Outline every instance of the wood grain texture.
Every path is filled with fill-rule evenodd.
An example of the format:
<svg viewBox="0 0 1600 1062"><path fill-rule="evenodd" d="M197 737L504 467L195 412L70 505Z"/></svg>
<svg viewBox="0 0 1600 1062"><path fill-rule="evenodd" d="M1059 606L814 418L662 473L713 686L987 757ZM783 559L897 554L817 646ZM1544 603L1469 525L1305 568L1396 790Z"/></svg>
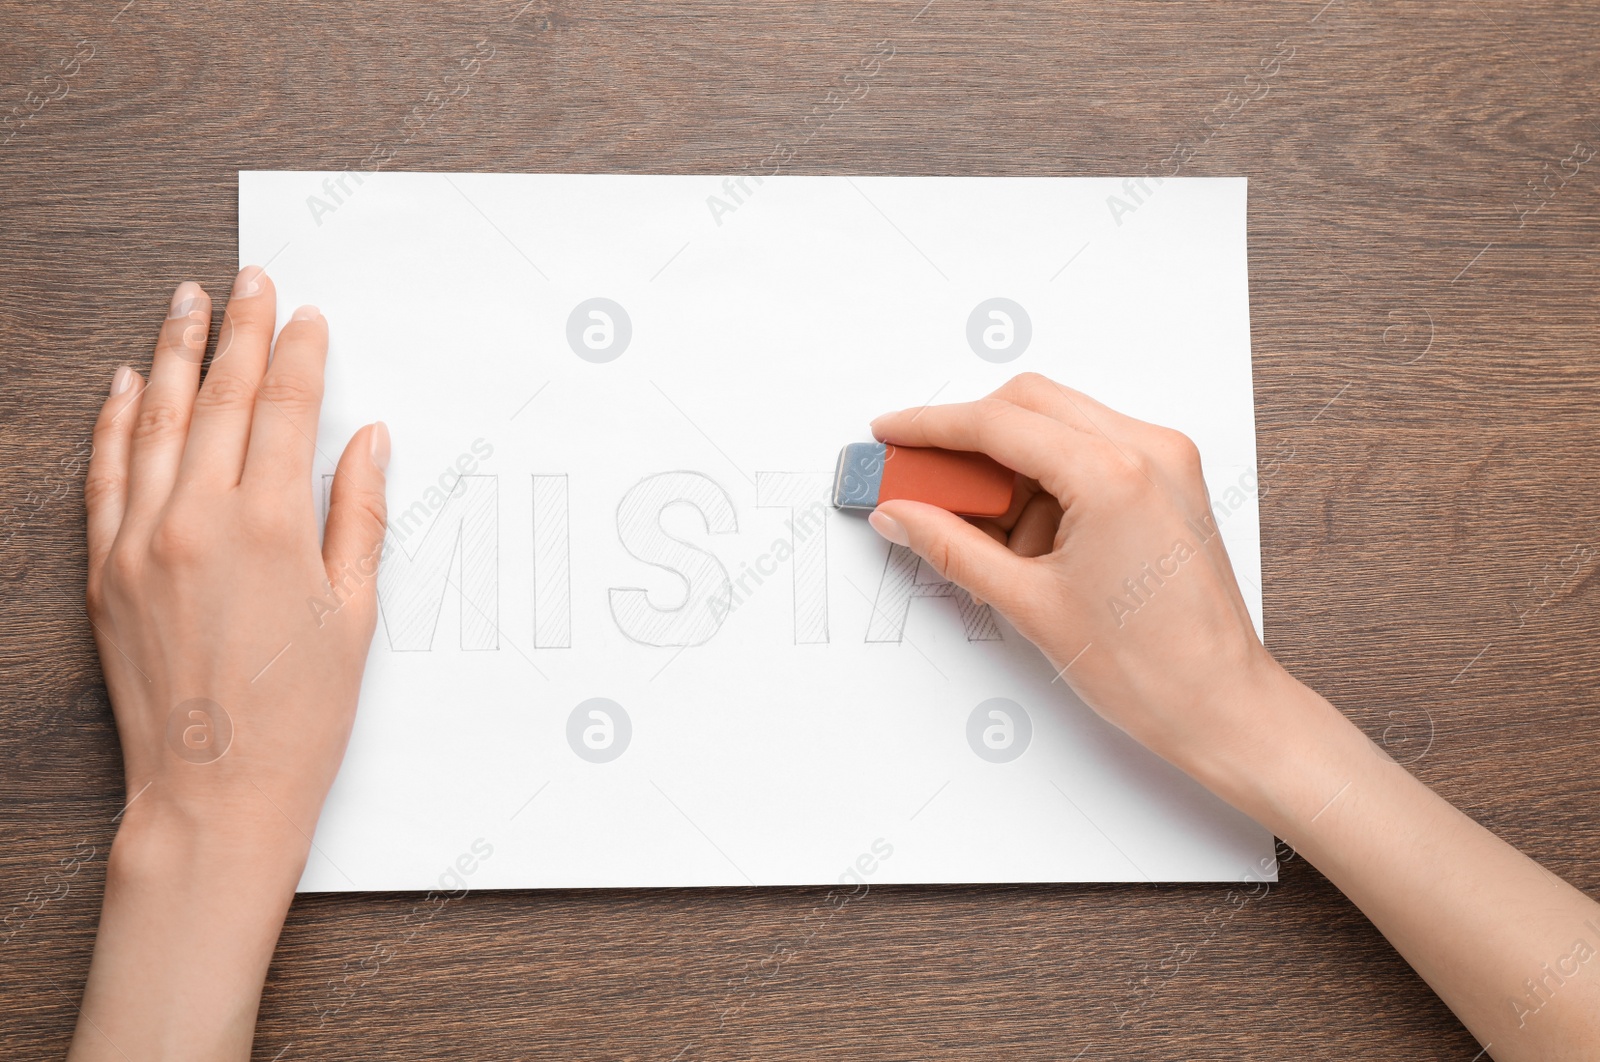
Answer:
<svg viewBox="0 0 1600 1062"><path fill-rule="evenodd" d="M458 5L92 0L72 5L0 4L0 140L0 309L0 765L0 1056L59 1057L73 1026L122 786L115 734L84 612L81 477L72 464L117 364L145 364L170 286L187 277L225 291L234 261L237 169L347 167L389 150L385 169L739 173L785 143L796 173L1102 175L1167 171L1176 150L1186 175L1248 175L1257 415L1263 461L1266 625L1272 650L1449 798L1582 888L1600 890L1596 616L1600 535L1600 381L1595 340L1600 281L1600 161L1545 194L1533 191L1580 144L1599 147L1600 9L1590 2L1284 2L972 3L679 0L622 5L576 0L484 0ZM475 894L423 915L414 895L321 896L295 904L265 991L257 1059L373 1059L1472 1059L1479 1048L1370 925L1321 876L1297 859L1270 892L1234 910L1224 888L1193 886L880 888L816 925L824 889ZM828 95L883 40L895 49L867 94L834 112ZM63 882L59 862L93 847L86 869ZM466 83L471 91L434 112L428 98ZM483 40L495 57L460 81ZM1290 49L1270 79L1244 79Z"/></svg>

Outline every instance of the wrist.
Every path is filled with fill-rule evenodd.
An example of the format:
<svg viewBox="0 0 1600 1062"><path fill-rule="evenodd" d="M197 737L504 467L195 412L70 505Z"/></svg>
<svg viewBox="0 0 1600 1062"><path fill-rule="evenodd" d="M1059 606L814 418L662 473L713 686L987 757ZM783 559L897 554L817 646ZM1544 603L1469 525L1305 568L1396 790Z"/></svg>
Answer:
<svg viewBox="0 0 1600 1062"><path fill-rule="evenodd" d="M164 780L158 780L126 809L108 860L105 892L96 944L71 1058L151 1057L209 1059L247 1057L262 985L310 845L287 821L232 814L221 803L199 810L194 802L158 798Z"/></svg>
<svg viewBox="0 0 1600 1062"><path fill-rule="evenodd" d="M1328 701L1291 676L1269 656L1266 665L1230 694L1230 708L1222 731L1177 764L1221 798L1283 837L1294 838L1359 774L1392 762L1353 724Z"/></svg>
<svg viewBox="0 0 1600 1062"><path fill-rule="evenodd" d="M311 849L309 838L281 815L237 808L226 801L171 800L158 779L128 806L114 840L108 864L108 890L121 885L168 888L180 892L188 888L247 891L258 901L269 901L269 910L286 911Z"/></svg>

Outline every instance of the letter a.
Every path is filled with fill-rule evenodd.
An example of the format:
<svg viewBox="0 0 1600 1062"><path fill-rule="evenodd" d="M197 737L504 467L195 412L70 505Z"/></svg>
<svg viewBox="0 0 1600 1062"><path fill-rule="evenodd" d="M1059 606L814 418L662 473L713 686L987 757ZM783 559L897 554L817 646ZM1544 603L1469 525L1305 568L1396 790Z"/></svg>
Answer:
<svg viewBox="0 0 1600 1062"><path fill-rule="evenodd" d="M737 209L716 195L707 197L706 203L713 219L719 227L723 224L722 215L733 212Z"/></svg>
<svg viewBox="0 0 1600 1062"><path fill-rule="evenodd" d="M1128 203L1116 195L1107 197L1107 204L1113 219L1120 228L1122 224L1122 215L1132 213L1137 209L1134 205Z"/></svg>

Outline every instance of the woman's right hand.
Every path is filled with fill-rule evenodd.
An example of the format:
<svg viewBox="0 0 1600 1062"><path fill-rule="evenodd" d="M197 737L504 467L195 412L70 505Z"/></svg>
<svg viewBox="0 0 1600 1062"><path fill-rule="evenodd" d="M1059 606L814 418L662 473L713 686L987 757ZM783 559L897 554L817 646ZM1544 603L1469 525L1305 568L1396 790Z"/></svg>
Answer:
<svg viewBox="0 0 1600 1062"><path fill-rule="evenodd" d="M1600 979L1575 973L1594 956L1600 906L1446 803L1378 748L1331 704L1284 673L1256 636L1214 521L1195 446L1180 433L1134 420L1041 376L1026 374L978 402L907 410L878 418L872 431L887 443L983 452L1020 473L1019 490L1011 511L998 521L969 522L935 507L910 501L886 501L870 518L881 535L909 547L947 578L994 606L1043 651L1087 704L1290 844L1360 907L1497 1060L1592 1058L1600 1036Z"/></svg>
<svg viewBox="0 0 1600 1062"><path fill-rule="evenodd" d="M1042 651L1086 704L1162 756L1203 778L1217 751L1267 739L1241 691L1286 677L1257 638L1212 514L1197 449L1185 435L1122 415L1089 397L1037 374L1023 374L977 402L915 408L881 416L871 424L876 438L891 444L983 452L1020 474L1011 511L999 519L970 522L934 506L907 500L886 501L869 518L883 537L912 549L940 574L993 606Z"/></svg>

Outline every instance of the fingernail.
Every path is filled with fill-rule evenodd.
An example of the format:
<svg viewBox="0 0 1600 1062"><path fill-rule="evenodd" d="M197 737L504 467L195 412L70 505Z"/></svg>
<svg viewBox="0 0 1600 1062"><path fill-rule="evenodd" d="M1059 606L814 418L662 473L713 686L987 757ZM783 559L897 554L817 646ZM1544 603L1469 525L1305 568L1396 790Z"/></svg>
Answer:
<svg viewBox="0 0 1600 1062"><path fill-rule="evenodd" d="M242 268L236 278L232 293L235 298L252 297L262 290L260 279L263 271L260 267L252 266Z"/></svg>
<svg viewBox="0 0 1600 1062"><path fill-rule="evenodd" d="M391 448L389 432L385 423L380 421L374 424L371 436L371 446L370 455L373 462L380 470L386 470L390 460Z"/></svg>
<svg viewBox="0 0 1600 1062"><path fill-rule="evenodd" d="M305 305L296 309L289 320L296 321L305 321L314 320L321 317L320 309L313 305Z"/></svg>
<svg viewBox="0 0 1600 1062"><path fill-rule="evenodd" d="M169 312L169 318L185 317L201 306L204 298L203 289L194 281L185 281L177 286L171 300Z"/></svg>
<svg viewBox="0 0 1600 1062"><path fill-rule="evenodd" d="M113 397L124 393L132 387L136 373L128 366L121 366L114 375L110 393Z"/></svg>
<svg viewBox="0 0 1600 1062"><path fill-rule="evenodd" d="M868 517L869 524L884 538L893 543L903 546L909 546L909 537L904 527L897 521L880 510L874 510Z"/></svg>

